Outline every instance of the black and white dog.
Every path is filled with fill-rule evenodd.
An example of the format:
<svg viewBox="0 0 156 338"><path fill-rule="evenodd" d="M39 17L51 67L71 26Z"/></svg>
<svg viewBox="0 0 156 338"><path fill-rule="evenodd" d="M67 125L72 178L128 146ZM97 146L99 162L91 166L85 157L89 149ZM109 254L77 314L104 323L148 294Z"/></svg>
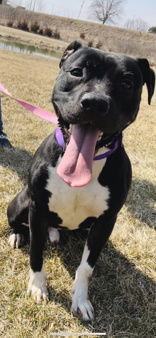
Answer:
<svg viewBox="0 0 156 338"><path fill-rule="evenodd" d="M18 248L24 244L29 224L30 232L30 276L28 291L38 303L48 297L43 266L43 248L48 231L51 242L59 242L60 232L63 228L71 230L82 228L88 229L88 235L80 264L77 270L72 291L72 312L81 316L83 320L92 320L94 316L93 308L88 298L88 282L102 248L108 239L112 231L119 211L125 202L131 181L131 165L122 143L122 130L135 120L139 107L143 85L146 83L148 92L149 105L154 91L155 79L154 72L150 68L147 59L134 59L127 56L104 52L97 49L83 46L75 40L65 51L60 63L60 72L53 91L52 101L58 118L60 128L46 138L35 154L29 175L28 184L15 198L8 207L8 221L13 230L8 241L13 248Z"/></svg>

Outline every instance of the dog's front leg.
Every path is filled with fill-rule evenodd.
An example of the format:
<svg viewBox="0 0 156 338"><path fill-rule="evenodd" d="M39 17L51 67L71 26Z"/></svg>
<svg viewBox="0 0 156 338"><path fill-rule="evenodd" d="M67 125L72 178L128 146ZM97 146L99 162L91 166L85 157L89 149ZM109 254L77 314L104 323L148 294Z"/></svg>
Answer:
<svg viewBox="0 0 156 338"><path fill-rule="evenodd" d="M108 239L111 233L116 220L116 216L112 217L108 217L103 214L94 224L91 228L88 237L84 250L81 262L76 272L75 280L73 285L72 292L73 293L72 300L72 305L71 309L74 314L81 316L82 319L86 321L94 319L94 311L91 303L88 298L88 283L93 271L94 267L102 248Z"/></svg>
<svg viewBox="0 0 156 338"><path fill-rule="evenodd" d="M31 201L30 204L29 212L30 226L30 275L28 287L28 295L32 294L32 295L34 299L37 303L41 302L43 300L47 300L48 298L48 294L46 286L45 276L43 268L43 252L46 235L46 230L47 230L44 224L43 222L42 224L43 218L43 212L39 206L33 201Z"/></svg>

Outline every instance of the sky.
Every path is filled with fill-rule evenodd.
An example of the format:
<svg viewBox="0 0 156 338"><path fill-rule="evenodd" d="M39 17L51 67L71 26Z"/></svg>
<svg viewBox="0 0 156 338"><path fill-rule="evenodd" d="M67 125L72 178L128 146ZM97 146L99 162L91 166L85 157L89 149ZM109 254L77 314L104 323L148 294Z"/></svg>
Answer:
<svg viewBox="0 0 156 338"><path fill-rule="evenodd" d="M89 5L91 4L91 0L76 0L78 1L70 0L8 0L13 5L20 5L29 8L33 9L34 3L36 11L44 12L55 15L65 16L71 18L79 19L84 20L93 20L89 15ZM136 19L140 18L147 23L149 27L156 26L156 0L123 0L123 10L122 14L120 18L116 23L116 25L122 27L128 19Z"/></svg>

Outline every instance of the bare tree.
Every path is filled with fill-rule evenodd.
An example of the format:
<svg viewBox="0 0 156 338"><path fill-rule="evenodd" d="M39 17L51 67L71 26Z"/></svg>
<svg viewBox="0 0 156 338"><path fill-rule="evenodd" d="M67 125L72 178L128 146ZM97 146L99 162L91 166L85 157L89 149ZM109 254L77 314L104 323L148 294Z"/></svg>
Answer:
<svg viewBox="0 0 156 338"><path fill-rule="evenodd" d="M53 13L53 10L54 4L50 2L52 1L37 0L35 7L35 9L37 12L46 13L50 14Z"/></svg>
<svg viewBox="0 0 156 338"><path fill-rule="evenodd" d="M46 5L45 1L41 0L38 0L36 4L36 7L35 7L37 11L41 12L45 12L44 11L46 7Z"/></svg>
<svg viewBox="0 0 156 338"><path fill-rule="evenodd" d="M26 5L26 7L30 10L35 11L36 5L36 0L27 0Z"/></svg>
<svg viewBox="0 0 156 338"><path fill-rule="evenodd" d="M90 9L92 16L103 24L107 23L105 22L111 23L115 23L114 20L114 18L116 18L120 16L122 11L122 3L126 0L94 0L91 2Z"/></svg>
<svg viewBox="0 0 156 338"><path fill-rule="evenodd" d="M82 0L80 7L79 13L78 14L77 18L78 20L80 16L83 8L85 4L85 0Z"/></svg>
<svg viewBox="0 0 156 338"><path fill-rule="evenodd" d="M148 31L148 26L147 22L146 22L140 18L135 18L137 19L128 19L124 25L125 28L132 30L140 31L144 32Z"/></svg>
<svg viewBox="0 0 156 338"><path fill-rule="evenodd" d="M35 11L36 5L36 0L33 0L32 3L32 11Z"/></svg>
<svg viewBox="0 0 156 338"><path fill-rule="evenodd" d="M32 6L32 0L27 0L25 5L28 10L31 10Z"/></svg>

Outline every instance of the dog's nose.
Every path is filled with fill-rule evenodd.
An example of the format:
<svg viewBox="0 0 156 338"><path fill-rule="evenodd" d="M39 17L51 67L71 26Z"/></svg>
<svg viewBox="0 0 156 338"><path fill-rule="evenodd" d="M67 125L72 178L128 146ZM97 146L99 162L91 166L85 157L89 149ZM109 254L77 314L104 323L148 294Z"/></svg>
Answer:
<svg viewBox="0 0 156 338"><path fill-rule="evenodd" d="M93 112L98 111L102 113L106 113L108 110L109 105L108 98L105 96L104 96L97 94L96 95L91 93L88 93L84 94L81 100L81 105L85 110L86 111Z"/></svg>

